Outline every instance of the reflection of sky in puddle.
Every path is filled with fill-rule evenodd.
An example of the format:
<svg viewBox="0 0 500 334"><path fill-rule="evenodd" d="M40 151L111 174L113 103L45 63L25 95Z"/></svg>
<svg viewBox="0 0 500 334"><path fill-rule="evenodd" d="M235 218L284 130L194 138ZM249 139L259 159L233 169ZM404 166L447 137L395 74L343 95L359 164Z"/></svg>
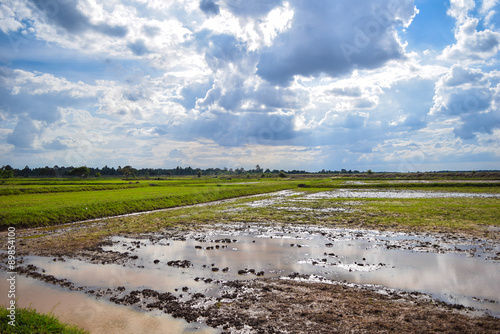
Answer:
<svg viewBox="0 0 500 334"><path fill-rule="evenodd" d="M335 191L328 191L308 194L303 197L307 199L350 198L383 198L406 199L429 198L496 198L500 197L500 194L478 193L441 192L431 191L400 190L389 190L385 191L377 190L364 190L344 189L340 189Z"/></svg>
<svg viewBox="0 0 500 334"><path fill-rule="evenodd" d="M56 315L59 320L84 328L94 334L129 334L142 333L161 334L188 333L216 333L216 330L197 324L189 324L184 321L159 312L145 314L132 308L124 306L119 306L105 300L97 300L80 292L69 291L59 287L45 284L34 279L16 275L16 307L34 307L38 312L45 313L50 312ZM10 276L4 271L0 270L0 291L8 291L8 282L6 279ZM0 298L0 305L6 305L9 301L7 294L1 293ZM196 330L197 326L204 329Z"/></svg>
<svg viewBox="0 0 500 334"><path fill-rule="evenodd" d="M95 265L75 260L56 262L46 258L31 257L27 260L55 276L67 278L79 286L114 287L125 286L127 290L149 288L157 290L181 293L181 287L188 286L191 292L200 292L211 295L217 294L217 284L204 284L203 279L223 280L254 279L254 274L239 275L238 270L249 269L265 272L265 277L285 276L295 272L318 275L330 279L363 284L379 284L387 287L428 293L448 302L488 309L500 315L500 282L498 275L500 268L498 261L486 260L484 249L480 250L481 257L468 257L463 254L427 252L431 247L414 251L399 249L387 249L385 245L419 245L426 242L450 249L456 246L448 241L446 245L429 236L407 235L400 233L385 233L366 231L332 230L318 228L288 227L284 230L267 226L242 224L204 232L189 232L185 241L155 237L157 241L114 237L115 244L104 249L137 255L138 259L130 261L130 265ZM193 266L187 268L169 267L167 261L190 260ZM471 246L457 243L457 248L466 248ZM238 241L229 243L221 242L227 238ZM493 300L498 303L483 302L479 300ZM140 248L136 248L136 242L140 241ZM498 251L498 245L493 252L490 257Z"/></svg>

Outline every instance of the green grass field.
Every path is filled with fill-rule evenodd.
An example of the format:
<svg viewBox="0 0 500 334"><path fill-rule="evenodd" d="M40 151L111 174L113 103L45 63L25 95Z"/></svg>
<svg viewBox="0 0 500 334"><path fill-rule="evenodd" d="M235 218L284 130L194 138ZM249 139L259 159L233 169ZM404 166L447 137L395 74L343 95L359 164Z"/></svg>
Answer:
<svg viewBox="0 0 500 334"><path fill-rule="evenodd" d="M88 332L78 328L78 327L61 323L54 315L49 313L45 314L39 314L36 310L29 308L16 308L15 327L8 324L10 320L7 316L9 312L3 305L0 309L0 333L9 334L31 334L35 333L44 334L88 334Z"/></svg>
<svg viewBox="0 0 500 334"><path fill-rule="evenodd" d="M458 180L434 180L422 183L416 183L409 180L389 180L337 178L250 179L208 178L185 177L159 180L123 180L118 178L81 180L75 178L59 179L11 179L3 181L0 185L0 230L6 230L10 225L19 228L49 226L91 219L207 202L224 199L265 193L287 189L295 189L310 192L347 188L351 189L408 190L417 190L451 192L475 192L500 193L500 183L477 180L462 181ZM427 201L416 201L411 205L396 203L384 199L376 206L365 205L364 208L370 208L368 213L386 211L395 212L390 216L411 214L412 219L424 220L416 209ZM435 201L435 204L443 202L440 211L448 212L446 203L451 201ZM455 208L456 212L468 206L459 201ZM491 205L496 206L497 200L493 199ZM386 222L378 218L380 223Z"/></svg>
<svg viewBox="0 0 500 334"><path fill-rule="evenodd" d="M259 180L235 179L230 180L214 179L183 178L185 179L127 181L119 179L87 180L70 179L66 181L59 179L17 179L0 184L0 229L5 231L9 226L20 227L34 227L55 225L90 219L172 207L269 192L296 187L296 183L277 180Z"/></svg>

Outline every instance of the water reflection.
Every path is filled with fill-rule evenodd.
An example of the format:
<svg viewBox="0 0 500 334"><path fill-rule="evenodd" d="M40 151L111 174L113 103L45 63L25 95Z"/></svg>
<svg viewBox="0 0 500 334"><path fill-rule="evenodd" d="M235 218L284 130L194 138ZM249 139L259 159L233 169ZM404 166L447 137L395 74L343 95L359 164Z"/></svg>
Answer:
<svg viewBox="0 0 500 334"><path fill-rule="evenodd" d="M52 312L63 322L77 325L94 334L132 334L145 333L159 334L198 333L203 334L218 333L213 329L205 327L197 329L200 325L187 324L184 320L175 319L168 315L160 313L144 313L125 306L119 306L104 300L97 300L79 292L73 292L45 284L33 279L17 275L16 281L17 307L32 307L42 313ZM0 270L0 291L8 291L7 280L8 276L6 272ZM6 294L0 294L0 304L5 305L9 302Z"/></svg>
<svg viewBox="0 0 500 334"><path fill-rule="evenodd" d="M27 260L57 277L67 278L78 286L112 288L124 285L128 290L148 288L180 294L182 287L188 287L191 293L200 292L210 295L217 295L217 284L209 280L231 280L256 279L256 273L263 271L266 277L280 277L296 272L321 276L333 280L342 280L362 284L377 284L392 288L428 293L441 300L485 309L500 315L500 282L498 278L500 263L492 258L498 250L498 245L485 244L464 240L447 240L424 235L408 235L400 233L382 233L374 231L351 231L347 230L295 227L283 229L259 225L240 225L189 233L180 239L161 235L145 236L143 240L120 237L112 237L113 245L104 248L108 251L126 252L137 257L125 266L115 265L97 265L75 260L55 262L48 258L31 257ZM187 267L168 266L168 261L189 260L191 265ZM474 249L474 252L459 252L454 249Z"/></svg>

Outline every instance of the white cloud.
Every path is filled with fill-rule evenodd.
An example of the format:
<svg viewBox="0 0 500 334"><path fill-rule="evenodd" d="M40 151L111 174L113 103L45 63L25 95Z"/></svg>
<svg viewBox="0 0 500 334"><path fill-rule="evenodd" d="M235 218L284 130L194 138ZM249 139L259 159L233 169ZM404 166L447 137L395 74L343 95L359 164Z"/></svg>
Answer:
<svg viewBox="0 0 500 334"><path fill-rule="evenodd" d="M472 139L479 133L492 133L493 130L500 128L500 109L498 108L497 99L499 87L491 84L490 80L497 83L500 78L495 73L485 74L478 69L465 68L459 65L456 65L451 68L449 73L443 76L436 84L436 93L433 99L434 104L430 111L430 115L438 117L458 117L458 122L454 126L454 133L459 137L465 139Z"/></svg>
<svg viewBox="0 0 500 334"><path fill-rule="evenodd" d="M16 14L14 10L11 6L13 1L9 1L9 6L5 3L0 4L0 29L3 33L7 34L12 31L17 31L23 27L22 23L16 19Z"/></svg>
<svg viewBox="0 0 500 334"><path fill-rule="evenodd" d="M496 0L483 0L482 3L481 9L481 13L487 13L493 9L498 3L500 1Z"/></svg>
<svg viewBox="0 0 500 334"><path fill-rule="evenodd" d="M12 76L4 78L6 87L10 89L13 95L24 93L30 95L38 95L54 93L64 93L74 98L80 98L84 97L95 96L98 90L94 87L81 82L71 82L64 78L57 77L48 73L30 72L19 70L14 70Z"/></svg>
<svg viewBox="0 0 500 334"><path fill-rule="evenodd" d="M18 161L23 161L18 152L33 152L32 161L63 161L56 164L125 165L163 167L175 164L197 167L252 167L256 164L272 168L330 168L367 169L378 163L404 170L409 162L415 166L438 163L446 150L466 155L493 154L490 142L498 139L498 112L500 104L500 75L486 67L494 68L498 50L499 32L492 26L497 1L452 1L448 13L457 20L455 32L456 43L444 48L440 60L434 57L439 51L427 50L420 54L407 52L402 29L410 26L417 12L414 1L350 1L258 0L252 1L232 0L112 1L80 0L70 2L57 0L58 7L51 10L31 2L13 1L0 5L0 28L7 37L26 36L27 52L13 54L9 60L41 65L0 67L0 151ZM75 61L75 66L54 66L60 59Z"/></svg>
<svg viewBox="0 0 500 334"><path fill-rule="evenodd" d="M468 12L475 8L476 5L474 0L450 0L450 7L447 13L451 16L455 18L460 21L467 18Z"/></svg>
<svg viewBox="0 0 500 334"><path fill-rule="evenodd" d="M487 29L482 31L477 31L478 19L474 18L468 18L462 20L460 24L456 29L455 36L457 43L453 45L446 47L443 51L441 59L448 60L459 60L473 62L482 62L495 56L500 51L500 33L498 32Z"/></svg>
<svg viewBox="0 0 500 334"><path fill-rule="evenodd" d="M384 1L363 1L354 8L348 2L315 2L291 1L292 8L295 12L290 28L281 34L274 40L273 45L262 53L259 60L257 74L273 84L286 85L293 81L293 76L300 75L306 77L324 74L334 77L346 75L359 68L364 69L378 68L391 60L400 60L406 57L404 48L397 36L395 28L400 25L409 25L417 11L412 1L400 1L396 3L388 3Z"/></svg>

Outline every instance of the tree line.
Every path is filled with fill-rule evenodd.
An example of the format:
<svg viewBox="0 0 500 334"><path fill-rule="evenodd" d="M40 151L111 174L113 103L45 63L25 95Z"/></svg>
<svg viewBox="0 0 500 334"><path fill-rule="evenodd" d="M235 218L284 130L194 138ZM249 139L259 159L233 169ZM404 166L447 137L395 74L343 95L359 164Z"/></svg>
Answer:
<svg viewBox="0 0 500 334"><path fill-rule="evenodd" d="M173 176L197 176L206 175L211 176L234 175L238 176L257 175L265 177L269 176L282 176L288 174L336 174L341 173L352 174L361 173L355 169L355 171L342 169L341 171L322 170L315 173L308 172L304 170L292 170L286 171L275 169L265 169L257 165L253 169L235 168L208 168L204 169L188 167L164 168L134 168L131 166L108 167L107 165L101 168L82 166L50 166L30 168L28 165L21 169L13 168L9 165L4 165L0 171L0 178L21 177L78 177L82 178L93 177L104 177L117 176L129 178L130 177L150 177Z"/></svg>
<svg viewBox="0 0 500 334"><path fill-rule="evenodd" d="M229 175L264 174L278 174L283 171L278 170L262 169L257 165L255 169L246 170L243 168L231 169L233 168L208 168L204 169L188 167L164 168L134 168L131 166L108 167L107 165L101 168L81 166L58 166L48 167L50 166L31 168L27 165L22 169L13 168L9 165L4 165L0 171L0 178L21 177L69 177L73 176L82 178L91 177L117 176L134 177L149 177L172 176ZM304 171L291 171L288 173L307 173Z"/></svg>

